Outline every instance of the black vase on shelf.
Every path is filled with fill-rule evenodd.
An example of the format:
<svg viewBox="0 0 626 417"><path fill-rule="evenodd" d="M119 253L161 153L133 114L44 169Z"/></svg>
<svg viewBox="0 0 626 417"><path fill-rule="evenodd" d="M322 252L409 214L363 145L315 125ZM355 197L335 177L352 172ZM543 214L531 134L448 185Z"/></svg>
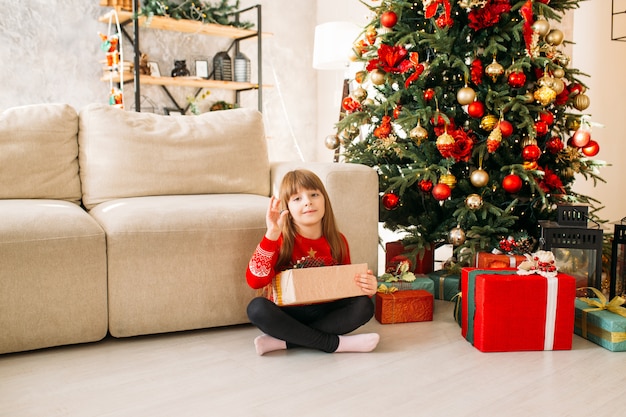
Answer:
<svg viewBox="0 0 626 417"><path fill-rule="evenodd" d="M232 81L232 74L233 76L232 68L232 64L231 59L227 52L220 52L214 56L213 62L214 78L216 80L228 81Z"/></svg>
<svg viewBox="0 0 626 417"><path fill-rule="evenodd" d="M188 69L186 65L186 61L184 60L175 60L174 63L174 68L171 73L172 78L173 77L177 77L188 76L190 75L190 71Z"/></svg>

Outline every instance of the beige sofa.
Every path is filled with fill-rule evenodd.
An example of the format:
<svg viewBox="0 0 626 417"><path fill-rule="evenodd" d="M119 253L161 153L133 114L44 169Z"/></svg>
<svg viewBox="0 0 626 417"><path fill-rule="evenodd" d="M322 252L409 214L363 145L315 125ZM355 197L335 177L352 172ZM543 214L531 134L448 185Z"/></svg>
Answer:
<svg viewBox="0 0 626 417"><path fill-rule="evenodd" d="M300 166L315 171L327 186L339 224L350 243L353 262L367 262L374 271L377 266L378 181L376 173L369 167L353 164L287 162L269 163L262 114L250 109L220 111L197 116L163 116L123 111L106 105L90 105L79 111L61 103L20 107L7 110L0 117L0 343L0 353L101 340L109 332L114 338L247 323L245 308L255 292L246 286L244 275L249 257L265 231L265 213L268 201L285 172Z"/></svg>

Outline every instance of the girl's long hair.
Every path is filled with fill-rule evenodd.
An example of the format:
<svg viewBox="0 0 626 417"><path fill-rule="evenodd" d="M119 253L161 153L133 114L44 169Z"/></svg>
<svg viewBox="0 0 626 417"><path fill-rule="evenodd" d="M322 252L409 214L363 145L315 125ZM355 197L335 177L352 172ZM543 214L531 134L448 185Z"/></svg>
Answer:
<svg viewBox="0 0 626 417"><path fill-rule="evenodd" d="M329 244L332 256L335 261L341 265L347 252L346 244L337 227L331 203L325 187L319 177L311 171L302 169L297 169L289 172L284 176L280 187L279 196L283 209L287 209L289 200L299 189L312 190L319 190L324 197L325 203L325 213L322 219L322 232ZM292 256L297 229L290 214L282 229L283 240L277 264L280 269L289 266Z"/></svg>

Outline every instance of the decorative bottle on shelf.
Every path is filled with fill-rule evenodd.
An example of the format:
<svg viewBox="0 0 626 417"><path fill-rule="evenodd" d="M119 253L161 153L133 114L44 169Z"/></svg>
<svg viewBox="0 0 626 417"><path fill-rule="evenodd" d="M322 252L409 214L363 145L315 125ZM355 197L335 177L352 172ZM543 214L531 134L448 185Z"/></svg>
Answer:
<svg viewBox="0 0 626 417"><path fill-rule="evenodd" d="M216 54L213 60L214 78L216 80L228 81L232 81L232 67L231 60L227 52L220 52Z"/></svg>
<svg viewBox="0 0 626 417"><path fill-rule="evenodd" d="M247 56L238 51L235 57L234 68L234 81L239 82L250 82L250 77L251 67L250 60Z"/></svg>
<svg viewBox="0 0 626 417"><path fill-rule="evenodd" d="M186 65L186 61L184 60L175 60L174 63L174 68L171 73L172 78L173 77L177 77L188 76L191 74L190 73Z"/></svg>

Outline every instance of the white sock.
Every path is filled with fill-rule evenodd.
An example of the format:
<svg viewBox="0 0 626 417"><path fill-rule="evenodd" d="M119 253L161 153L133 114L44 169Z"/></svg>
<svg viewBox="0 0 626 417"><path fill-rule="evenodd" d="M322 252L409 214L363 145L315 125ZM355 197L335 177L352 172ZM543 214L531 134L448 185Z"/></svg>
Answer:
<svg viewBox="0 0 626 417"><path fill-rule="evenodd" d="M375 349L381 337L376 333L367 333L365 334L360 334L344 336L339 336L339 344L336 352L369 352Z"/></svg>
<svg viewBox="0 0 626 417"><path fill-rule="evenodd" d="M279 350L283 350L287 348L285 341L281 340L265 334L255 337L254 342L255 348L258 355L262 355L268 352Z"/></svg>

